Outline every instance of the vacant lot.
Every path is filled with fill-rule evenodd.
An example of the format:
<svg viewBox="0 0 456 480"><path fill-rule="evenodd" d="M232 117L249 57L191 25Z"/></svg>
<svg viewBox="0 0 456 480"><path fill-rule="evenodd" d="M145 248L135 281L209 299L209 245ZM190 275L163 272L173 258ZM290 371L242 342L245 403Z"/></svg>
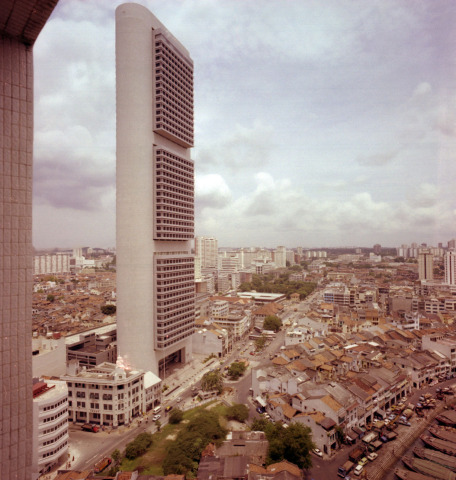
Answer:
<svg viewBox="0 0 456 480"><path fill-rule="evenodd" d="M166 450L168 446L179 435L179 431L184 428L186 423L194 417L199 412L206 409L217 412L220 418L220 424L226 427L227 421L225 417L226 411L226 407L221 403L214 401L201 407L197 407L191 410L184 412L184 419L180 424L174 425L169 424L163 427L160 432L155 433L153 443L150 449L143 455L133 460L123 459L120 468L123 471L130 471L139 470L141 474L148 475L154 475L163 476L162 465L166 455Z"/></svg>

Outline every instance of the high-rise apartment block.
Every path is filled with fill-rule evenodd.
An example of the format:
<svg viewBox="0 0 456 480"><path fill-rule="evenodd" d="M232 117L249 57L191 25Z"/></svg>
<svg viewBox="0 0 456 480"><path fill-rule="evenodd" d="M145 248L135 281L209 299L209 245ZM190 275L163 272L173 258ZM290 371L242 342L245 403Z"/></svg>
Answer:
<svg viewBox="0 0 456 480"><path fill-rule="evenodd" d="M126 362L133 367L156 373L163 372L168 362L185 362L191 359L191 338L194 328L195 295L194 274L194 259L191 253L191 244L194 237L194 164L190 157L190 149L193 145L193 63L186 49L148 9L136 4L122 4L116 10L116 90L117 112L117 297L118 351Z"/></svg>
<svg viewBox="0 0 456 480"><path fill-rule="evenodd" d="M65 253L58 253L52 254L38 255L34 256L34 275L49 274L70 273L70 255Z"/></svg>
<svg viewBox="0 0 456 480"><path fill-rule="evenodd" d="M428 249L420 249L418 256L418 272L420 280L433 280L433 267L434 269L433 253Z"/></svg>
<svg viewBox="0 0 456 480"><path fill-rule="evenodd" d="M195 238L195 256L201 258L201 265L202 269L218 269L218 242L216 238L210 237L199 236Z"/></svg>
<svg viewBox="0 0 456 480"><path fill-rule="evenodd" d="M282 246L278 246L275 250L274 255L274 261L277 268L281 268L286 267L287 256L287 252L286 247Z"/></svg>
<svg viewBox="0 0 456 480"><path fill-rule="evenodd" d="M451 249L446 252L444 259L444 267L445 283L451 285L456 285L456 249Z"/></svg>
<svg viewBox="0 0 456 480"><path fill-rule="evenodd" d="M0 454L1 478L18 480L31 478L32 468L32 371L31 350L33 267L32 246L33 110L33 45L57 3L57 0L5 0L0 2L0 201L0 328L1 332L0 365L2 389L1 405Z"/></svg>

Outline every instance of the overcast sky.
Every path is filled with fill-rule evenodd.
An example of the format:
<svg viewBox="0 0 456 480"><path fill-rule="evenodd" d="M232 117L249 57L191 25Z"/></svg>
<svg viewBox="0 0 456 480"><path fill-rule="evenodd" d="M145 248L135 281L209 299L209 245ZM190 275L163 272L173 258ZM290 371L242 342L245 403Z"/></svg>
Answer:
<svg viewBox="0 0 456 480"><path fill-rule="evenodd" d="M437 245L456 236L456 3L452 0L314 0L153 0L136 2L147 6L189 50L195 65L195 146L192 153L196 169L196 235L216 236L220 246L371 246L376 242L388 247L414 242ZM115 246L115 7L123 2L115 0L61 0L35 45L34 247Z"/></svg>

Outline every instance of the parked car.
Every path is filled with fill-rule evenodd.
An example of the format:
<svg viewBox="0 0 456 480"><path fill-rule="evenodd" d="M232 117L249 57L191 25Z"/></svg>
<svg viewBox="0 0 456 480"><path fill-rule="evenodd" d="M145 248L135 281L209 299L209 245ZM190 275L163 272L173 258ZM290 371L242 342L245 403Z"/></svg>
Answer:
<svg viewBox="0 0 456 480"><path fill-rule="evenodd" d="M363 466L358 464L353 471L354 475L355 475L359 476L362 472L364 467Z"/></svg>
<svg viewBox="0 0 456 480"><path fill-rule="evenodd" d="M370 461L374 461L378 456L378 454L374 452L373 452L369 454L368 453L367 459Z"/></svg>
<svg viewBox="0 0 456 480"><path fill-rule="evenodd" d="M317 448L316 448L312 450L313 453L318 456L321 457L323 456L323 454L321 450Z"/></svg>
<svg viewBox="0 0 456 480"><path fill-rule="evenodd" d="M363 466L364 466L368 463L368 459L365 457L364 457L359 460L358 465Z"/></svg>

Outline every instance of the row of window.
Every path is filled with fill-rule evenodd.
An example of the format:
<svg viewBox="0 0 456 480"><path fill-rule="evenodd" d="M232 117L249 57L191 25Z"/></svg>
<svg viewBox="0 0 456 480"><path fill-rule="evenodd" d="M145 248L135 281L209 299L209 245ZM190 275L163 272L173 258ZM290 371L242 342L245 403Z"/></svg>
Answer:
<svg viewBox="0 0 456 480"><path fill-rule="evenodd" d="M157 188L162 191L166 191L166 190L179 193L185 196L193 196L194 194L193 181L180 181L173 179L164 176L159 174L160 175L156 175L156 182ZM171 188L176 187L178 188Z"/></svg>
<svg viewBox="0 0 456 480"><path fill-rule="evenodd" d="M192 111L193 107L193 81L185 81L173 72L169 76L169 69L164 68L163 65L158 67L156 63L155 78L157 93L161 89L165 89L165 91L172 90L176 96L177 95L180 102L186 106L189 111Z"/></svg>
<svg viewBox="0 0 456 480"><path fill-rule="evenodd" d="M46 441L42 443L42 446L46 446L55 443L61 438L69 434L68 433L67 431L64 431L56 437L52 439Z"/></svg>
<svg viewBox="0 0 456 480"><path fill-rule="evenodd" d="M194 236L194 232L184 233L168 233L170 232L163 233L157 232L154 237L154 238L158 240L175 241L191 240Z"/></svg>
<svg viewBox="0 0 456 480"><path fill-rule="evenodd" d="M171 181L177 181L186 187L190 186L193 191L194 177L194 173L192 168L190 172L184 172L180 171L175 168L171 168L168 163L163 163L169 161L166 159L162 160L162 158L158 158L159 162L155 173L156 177L160 180L163 178L168 179Z"/></svg>
<svg viewBox="0 0 456 480"><path fill-rule="evenodd" d="M164 102L165 99L169 99L171 97L165 97L161 96L159 100L163 100L162 108L159 108L157 103L156 115L159 116L163 115L171 118L178 123L191 128L193 121L193 112L189 112L191 105L182 98L178 98L179 102ZM156 86L157 89L167 89L173 91L177 97L181 97L182 91L180 88L176 88L162 77L157 81ZM181 108L185 106L186 108Z"/></svg>
<svg viewBox="0 0 456 480"><path fill-rule="evenodd" d="M185 339L186 338L190 337L193 333L194 329L193 325L182 331L181 335L172 338L168 340L167 338L165 342L164 339L159 339L157 342L157 348L166 348Z"/></svg>
<svg viewBox="0 0 456 480"><path fill-rule="evenodd" d="M181 62L177 63L173 62L173 59L166 54L170 51L168 50L166 51L159 48L156 52L155 70L158 74L158 72L162 72L166 77L175 79L181 84L186 86L188 90L193 91L194 84L193 79L193 70L188 68L188 66L186 70L181 69L182 64Z"/></svg>
<svg viewBox="0 0 456 480"><path fill-rule="evenodd" d="M182 129L182 128L171 125L162 118L158 118L156 128L157 132L160 133L161 131L169 133L175 137L182 140L189 146L193 146L193 135L189 135L186 130Z"/></svg>
<svg viewBox="0 0 456 480"><path fill-rule="evenodd" d="M155 44L156 52L162 53L166 53L169 58L168 64L170 63L174 65L183 75L193 75L193 67L186 62L183 57L179 57L170 49L165 40L163 36L159 34L156 36L156 40Z"/></svg>
<svg viewBox="0 0 456 480"><path fill-rule="evenodd" d="M169 332L173 331L176 327L177 324L182 324L186 321L190 321L194 322L194 309L192 308L190 309L182 310L175 314L159 315L157 318L157 327L161 327L167 323L168 323L172 326L170 328L166 329L168 333Z"/></svg>
<svg viewBox="0 0 456 480"><path fill-rule="evenodd" d="M192 105L188 105L188 102L182 104L182 102L179 102L172 98L170 98L156 97L156 109L163 108L163 107L168 105L182 108L184 111L193 116L193 107Z"/></svg>
<svg viewBox="0 0 456 480"><path fill-rule="evenodd" d="M66 446L67 446L68 442L66 441L63 443L54 450L49 452L44 453L42 456L43 459L53 455L57 453L61 450Z"/></svg>
<svg viewBox="0 0 456 480"><path fill-rule="evenodd" d="M44 430L43 430L42 434L45 435L51 433L56 430L57 430L63 426L63 425L67 424L67 419L65 419L57 425Z"/></svg>
<svg viewBox="0 0 456 480"><path fill-rule="evenodd" d="M191 139L193 135L192 122L193 118L183 118L178 112L168 111L168 109L160 109L156 111L157 123L161 121L170 125L179 126L183 128L185 132Z"/></svg>
<svg viewBox="0 0 456 480"><path fill-rule="evenodd" d="M185 322L180 322L179 324L175 325L174 324L172 328L160 329L162 328L157 328L157 337L161 339L168 338L169 336L173 336L175 333L179 333L183 331L183 327L188 328L189 325L194 326L194 321L193 317L189 317Z"/></svg>
<svg viewBox="0 0 456 480"><path fill-rule="evenodd" d="M52 405L49 405L43 408L42 407L42 411L47 411L52 410L57 408L61 405L67 402L67 399L65 398Z"/></svg>
<svg viewBox="0 0 456 480"><path fill-rule="evenodd" d="M171 98L173 96L177 97L178 101L184 105L186 105L190 111L193 107L193 89L188 87L185 83L175 82L170 82L165 80L170 80L163 71L157 70L155 79L157 96L159 95L163 95L163 92L168 93L170 90L172 93Z"/></svg>
<svg viewBox="0 0 456 480"><path fill-rule="evenodd" d="M66 408L57 414L53 416L48 417L43 419L43 423L47 423L56 419L67 413L68 409L69 408Z"/></svg>
<svg viewBox="0 0 456 480"><path fill-rule="evenodd" d="M157 266L157 272L171 272L181 273L181 271L187 272L191 271L194 265L194 263L193 258L188 260L187 260L181 264L173 264L168 266L158 265Z"/></svg>
<svg viewBox="0 0 456 480"><path fill-rule="evenodd" d="M173 54L169 47L162 42L158 41L155 46L155 52L156 56L155 63L155 69L159 69L163 68L172 69L173 74L184 81L184 83L186 78L188 83L193 84L193 66L190 66L180 58Z"/></svg>

